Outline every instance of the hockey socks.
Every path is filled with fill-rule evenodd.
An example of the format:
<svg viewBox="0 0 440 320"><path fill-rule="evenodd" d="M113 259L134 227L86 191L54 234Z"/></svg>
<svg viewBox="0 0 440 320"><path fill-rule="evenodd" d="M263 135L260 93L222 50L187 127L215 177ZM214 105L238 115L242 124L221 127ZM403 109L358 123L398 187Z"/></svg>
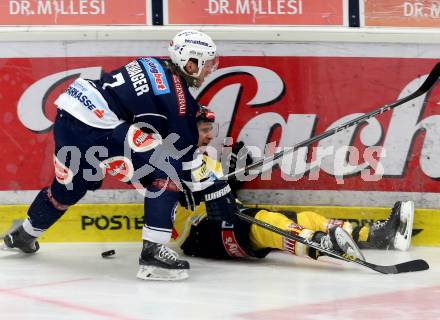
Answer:
<svg viewBox="0 0 440 320"><path fill-rule="evenodd" d="M34 237L38 237L46 230L56 222L64 213L67 210L68 206L63 205L58 202L53 198L51 193L50 188L43 188L38 194L31 205L28 211L28 218L24 221L23 226L24 230L29 234Z"/></svg>
<svg viewBox="0 0 440 320"><path fill-rule="evenodd" d="M296 223L281 213L272 212L264 210L260 210L254 218L274 226L311 241L318 242L325 249L331 249L343 253L347 253L360 259L364 260L363 256L349 232L342 227L344 223L339 226L333 226L327 231L327 227L330 220L312 212L308 212L304 214L301 220L310 226L319 229L317 230L312 230ZM302 243L283 236L253 224L251 227L250 237L251 243L254 249L272 248L287 251L297 256L308 256L316 260L322 253ZM311 218L305 221L304 217ZM318 230L323 229L324 231Z"/></svg>
<svg viewBox="0 0 440 320"><path fill-rule="evenodd" d="M308 255L308 247L301 243L284 237L271 231L262 228L254 224L250 228L250 240L253 248L256 250L267 248L276 249L286 251L298 256L304 256ZM293 233L304 238L309 239L313 236L314 231L305 228L297 224L292 220L280 213L261 210L255 215L255 219L268 223L282 229Z"/></svg>

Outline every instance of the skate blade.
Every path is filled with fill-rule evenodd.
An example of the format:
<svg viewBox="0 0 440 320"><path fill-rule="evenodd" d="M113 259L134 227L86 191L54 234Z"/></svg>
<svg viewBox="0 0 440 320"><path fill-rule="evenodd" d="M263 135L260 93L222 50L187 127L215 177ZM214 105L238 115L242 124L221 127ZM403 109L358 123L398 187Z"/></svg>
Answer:
<svg viewBox="0 0 440 320"><path fill-rule="evenodd" d="M414 214L414 203L411 201L407 201L402 203L400 213L400 224L395 236L394 243L394 248L401 251L407 251L410 247L412 234Z"/></svg>
<svg viewBox="0 0 440 320"><path fill-rule="evenodd" d="M3 243L1 243L0 246L0 258L11 256L15 256L20 253L21 253L21 251L15 248L11 248L7 246Z"/></svg>
<svg viewBox="0 0 440 320"><path fill-rule="evenodd" d="M140 265L137 275L137 278L144 280L168 281L182 280L189 278L188 269L169 269L161 268L153 266L144 266Z"/></svg>

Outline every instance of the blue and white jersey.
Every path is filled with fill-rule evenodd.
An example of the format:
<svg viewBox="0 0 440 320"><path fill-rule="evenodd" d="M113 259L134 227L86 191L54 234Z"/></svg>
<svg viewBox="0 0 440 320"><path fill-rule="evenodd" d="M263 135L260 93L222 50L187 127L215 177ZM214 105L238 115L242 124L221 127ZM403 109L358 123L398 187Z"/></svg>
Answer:
<svg viewBox="0 0 440 320"><path fill-rule="evenodd" d="M124 121L117 116L110 108L108 104L94 85L94 84L84 79L78 78L70 85L64 93L59 96L55 102L58 108L66 111L84 123L90 126L103 129L112 129L116 127Z"/></svg>
<svg viewBox="0 0 440 320"><path fill-rule="evenodd" d="M99 128L115 128L120 122L137 123L146 123L151 126L164 138L171 133L176 133L180 138L173 144L179 151L189 146L196 147L198 140L198 133L195 116L198 109L198 104L189 92L186 82L181 78L171 72L162 59L153 57L141 57L116 70L109 73L104 73L99 80L92 81L81 79L77 80L55 101L59 108L64 110L88 125Z"/></svg>

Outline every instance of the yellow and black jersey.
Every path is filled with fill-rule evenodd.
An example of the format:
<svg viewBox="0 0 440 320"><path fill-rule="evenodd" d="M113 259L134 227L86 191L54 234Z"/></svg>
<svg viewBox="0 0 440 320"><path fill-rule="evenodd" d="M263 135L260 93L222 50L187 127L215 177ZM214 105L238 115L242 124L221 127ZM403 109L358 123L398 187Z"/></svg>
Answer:
<svg viewBox="0 0 440 320"><path fill-rule="evenodd" d="M197 226L207 215L205 205L203 202L198 205L194 211L186 209L179 204L176 209L172 234L172 243L181 246L188 236L192 226ZM220 162L215 160L204 154L202 157L202 164L197 168L192 171L192 176L195 181L199 181L204 180L209 177L219 179L223 174Z"/></svg>

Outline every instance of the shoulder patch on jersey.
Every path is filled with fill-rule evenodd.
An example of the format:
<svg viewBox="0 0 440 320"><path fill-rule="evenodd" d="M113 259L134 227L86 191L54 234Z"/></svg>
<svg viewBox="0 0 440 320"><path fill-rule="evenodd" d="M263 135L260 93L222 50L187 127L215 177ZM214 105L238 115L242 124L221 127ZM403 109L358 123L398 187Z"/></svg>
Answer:
<svg viewBox="0 0 440 320"><path fill-rule="evenodd" d="M152 86L153 91L155 95L170 94L170 87L163 68L159 61L154 58L141 58L140 61L144 67L146 71Z"/></svg>

